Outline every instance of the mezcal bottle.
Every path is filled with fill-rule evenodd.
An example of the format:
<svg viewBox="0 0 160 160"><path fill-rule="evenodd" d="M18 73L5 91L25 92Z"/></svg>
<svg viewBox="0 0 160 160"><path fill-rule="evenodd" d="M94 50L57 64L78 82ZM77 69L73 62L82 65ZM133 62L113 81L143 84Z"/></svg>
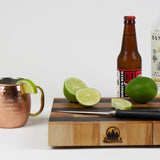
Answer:
<svg viewBox="0 0 160 160"><path fill-rule="evenodd" d="M156 82L158 89L158 91L157 95L160 96L160 16L157 21L153 24L151 31L151 75L152 79Z"/></svg>

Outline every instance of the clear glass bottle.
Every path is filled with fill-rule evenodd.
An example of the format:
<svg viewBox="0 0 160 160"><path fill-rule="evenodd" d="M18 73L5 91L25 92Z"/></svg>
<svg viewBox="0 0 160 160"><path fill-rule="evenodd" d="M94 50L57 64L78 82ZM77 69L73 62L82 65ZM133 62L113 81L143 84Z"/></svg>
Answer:
<svg viewBox="0 0 160 160"><path fill-rule="evenodd" d="M152 25L151 34L151 75L152 79L156 82L158 89L158 93L156 94L160 96L160 17L159 17L156 22Z"/></svg>

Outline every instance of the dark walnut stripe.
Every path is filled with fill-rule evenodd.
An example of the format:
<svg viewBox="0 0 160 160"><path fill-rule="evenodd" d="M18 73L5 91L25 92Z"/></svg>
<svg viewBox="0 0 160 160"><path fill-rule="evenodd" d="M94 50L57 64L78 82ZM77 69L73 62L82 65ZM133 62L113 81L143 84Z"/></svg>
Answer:
<svg viewBox="0 0 160 160"><path fill-rule="evenodd" d="M54 99L53 103L72 103L66 99ZM111 101L111 99L101 99L99 103L110 103Z"/></svg>
<svg viewBox="0 0 160 160"><path fill-rule="evenodd" d="M54 98L53 103L71 103L66 99L55 99Z"/></svg>
<svg viewBox="0 0 160 160"><path fill-rule="evenodd" d="M148 120L144 120L138 119L138 120L136 119L124 118L108 117L50 117L49 120L49 122L65 122L63 123L71 121L69 122L88 122L103 121L150 121Z"/></svg>
<svg viewBox="0 0 160 160"><path fill-rule="evenodd" d="M53 102L54 103L71 103L71 102L64 98L60 99L56 98L58 99L54 99ZM111 103L111 99L102 98L99 103ZM160 102L160 99L155 99L149 102L153 103L152 102L156 103ZM134 101L130 100L128 100L132 102Z"/></svg>
<svg viewBox="0 0 160 160"><path fill-rule="evenodd" d="M106 108L52 108L52 112L65 111L90 111L101 112L110 111L113 109L109 107L104 107Z"/></svg>
<svg viewBox="0 0 160 160"><path fill-rule="evenodd" d="M109 111L114 110L113 108L109 107L106 107L102 108L52 108L52 111L51 112L66 111L84 111L99 112L105 112ZM132 110L142 111L146 110L145 111L151 112L149 111L155 111L155 112L159 111L160 113L160 107L144 107L146 108L142 107L140 107L136 108L138 107L134 108L133 106Z"/></svg>

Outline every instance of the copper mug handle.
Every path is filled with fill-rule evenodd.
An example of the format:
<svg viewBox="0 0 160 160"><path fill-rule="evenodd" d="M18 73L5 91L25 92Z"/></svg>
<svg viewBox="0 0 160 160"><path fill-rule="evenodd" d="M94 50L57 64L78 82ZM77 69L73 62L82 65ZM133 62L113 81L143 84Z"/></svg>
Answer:
<svg viewBox="0 0 160 160"><path fill-rule="evenodd" d="M40 90L41 94L41 104L40 108L38 112L32 114L31 112L30 115L30 116L34 116L34 117L38 115L43 111L44 105L44 93L43 89L39 86L35 86Z"/></svg>

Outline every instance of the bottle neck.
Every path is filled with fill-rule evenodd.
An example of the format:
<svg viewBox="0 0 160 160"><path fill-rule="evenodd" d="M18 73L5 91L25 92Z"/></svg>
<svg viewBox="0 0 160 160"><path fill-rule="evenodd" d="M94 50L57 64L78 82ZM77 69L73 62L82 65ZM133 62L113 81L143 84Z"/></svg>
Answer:
<svg viewBox="0 0 160 160"><path fill-rule="evenodd" d="M134 52L132 51L138 52L137 45L136 36L135 25L131 23L127 24L125 24L124 29L123 38L121 52L128 53L126 52L130 53L128 52Z"/></svg>

